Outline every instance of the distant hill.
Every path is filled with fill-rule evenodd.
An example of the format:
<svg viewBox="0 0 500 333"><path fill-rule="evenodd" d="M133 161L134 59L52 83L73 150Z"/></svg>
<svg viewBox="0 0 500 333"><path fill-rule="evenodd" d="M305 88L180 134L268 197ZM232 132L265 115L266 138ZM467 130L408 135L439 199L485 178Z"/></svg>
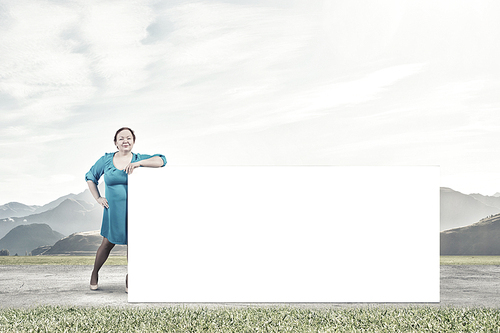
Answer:
<svg viewBox="0 0 500 333"><path fill-rule="evenodd" d="M1 220L0 221L0 237L4 237L8 232L17 226L23 224L23 222L26 223L26 221L21 220L21 222L18 221L20 220L14 221L14 219L10 217L9 218L5 218Z"/></svg>
<svg viewBox="0 0 500 333"><path fill-rule="evenodd" d="M478 193L474 193L469 195L486 205L498 208L500 211L500 197L496 196L485 196L481 194Z"/></svg>
<svg viewBox="0 0 500 333"><path fill-rule="evenodd" d="M45 224L31 224L29 225L20 225L14 228L10 231L2 238L0 240L0 249L8 249L11 255L23 255L42 245L49 245L53 244L65 236L51 229L49 225Z"/></svg>
<svg viewBox="0 0 500 333"><path fill-rule="evenodd" d="M11 217L22 217L30 215L44 212L55 208L66 199L73 199L86 202L92 204L96 203L93 197L88 189L87 189L82 192L77 194L69 194L61 197L42 206L34 205L27 205L17 202L11 202L0 206L0 219L5 219ZM104 194L105 191L103 182L98 186L100 193Z"/></svg>
<svg viewBox="0 0 500 333"><path fill-rule="evenodd" d="M94 230L100 228L102 217L102 207L96 204L92 204L85 201L66 198L57 207L41 213L29 215L24 217L11 217L0 221L0 237L4 235L15 226L24 224L41 223L47 224L53 229L65 235L71 234L75 232Z"/></svg>
<svg viewBox="0 0 500 333"><path fill-rule="evenodd" d="M30 206L17 202L11 202L0 206L0 219L2 219L10 217L22 217L31 214L32 214L41 206Z"/></svg>
<svg viewBox="0 0 500 333"><path fill-rule="evenodd" d="M500 214L499 214L485 218L478 222L464 227L447 230L440 233L440 239L441 255L500 255Z"/></svg>
<svg viewBox="0 0 500 333"><path fill-rule="evenodd" d="M35 256L43 254L45 252L53 246L49 245L45 245L43 246L37 247L37 248L32 250L31 253L32 256Z"/></svg>
<svg viewBox="0 0 500 333"><path fill-rule="evenodd" d="M33 250L34 255L40 254L43 255L75 255L94 256L103 239L97 230L95 231L81 232L75 233L58 241L52 246ZM115 255L126 256L127 252L127 249L125 245L116 245L111 252L111 255Z"/></svg>
<svg viewBox="0 0 500 333"><path fill-rule="evenodd" d="M500 213L500 198L484 196L476 194L468 195L444 187L440 189L440 231L469 225L476 222L485 217Z"/></svg>
<svg viewBox="0 0 500 333"><path fill-rule="evenodd" d="M84 201L91 204L95 204L95 200L88 189L87 189L82 192L78 194L69 194L61 197L49 203L42 206L38 206L34 213L41 213L55 208L61 204L64 201L68 199L74 199L78 201ZM102 182L99 186L99 190L101 194L104 194L104 185ZM25 216L27 215L22 215Z"/></svg>

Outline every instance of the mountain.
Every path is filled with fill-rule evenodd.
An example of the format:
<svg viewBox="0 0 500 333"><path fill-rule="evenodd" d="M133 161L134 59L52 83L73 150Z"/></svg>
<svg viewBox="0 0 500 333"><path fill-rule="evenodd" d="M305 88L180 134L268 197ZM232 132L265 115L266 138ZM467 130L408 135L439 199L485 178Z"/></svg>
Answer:
<svg viewBox="0 0 500 333"><path fill-rule="evenodd" d="M12 216L0 219L0 237L6 236L8 232L18 226L36 223L48 224L52 229L65 235L100 229L102 218L102 207L96 203L88 189L78 194L69 194L42 206L29 206L18 203L10 203L2 206L4 214ZM485 196L477 193L468 195L443 187L440 191L440 227L441 231L467 226L489 216L500 214L500 196ZM14 216L13 212L19 213L28 212L26 216ZM103 184L100 185L100 192L104 194Z"/></svg>
<svg viewBox="0 0 500 333"><path fill-rule="evenodd" d="M440 239L441 255L500 255L500 214L497 214L483 219L473 224L463 227L442 231L440 234Z"/></svg>
<svg viewBox="0 0 500 333"><path fill-rule="evenodd" d="M100 231L88 231L86 232L81 232L75 233L58 241L52 247L42 247L32 251L33 255L77 255L94 256L103 239L99 232ZM111 255L117 255L126 256L127 252L127 249L125 245L116 245L111 252Z"/></svg>
<svg viewBox="0 0 500 333"><path fill-rule="evenodd" d="M15 221L14 220L13 218L9 217L10 218L5 218L1 220L0 221L0 237L1 237L5 236L8 232L17 226L23 224L23 222ZM24 221L25 224L27 222L25 221Z"/></svg>
<svg viewBox="0 0 500 333"><path fill-rule="evenodd" d="M440 190L440 231L456 228L472 224L487 216L494 215L500 213L500 200L497 206L497 202L500 198L491 197L487 197L480 195L467 195L451 189L442 187Z"/></svg>
<svg viewBox="0 0 500 333"><path fill-rule="evenodd" d="M17 254L20 255L24 255L30 252L34 249L40 246L53 244L65 236L53 230L46 224L31 224L29 225L20 225L14 228L5 235L0 241L0 249L8 249L11 255Z"/></svg>
<svg viewBox="0 0 500 333"><path fill-rule="evenodd" d="M11 230L18 225L34 223L47 223L54 229L67 235L79 231L93 230L99 227L100 225L96 227L97 223L93 223L92 219L97 215L95 211L88 216L89 221L80 221L84 225L74 228L70 225L59 229L58 222L47 218L48 215L37 215L54 209L58 209L61 215L65 215L58 206L68 199L77 201L88 211L92 211L95 209L101 209L101 214L98 219L102 220L102 209L98 205L88 189L78 194L68 194L42 206L29 206L21 203L13 202L0 206L0 238L4 236ZM104 185L102 182L98 187L100 192L104 194Z"/></svg>
<svg viewBox="0 0 500 333"><path fill-rule="evenodd" d="M69 194L61 197L49 203L42 206L38 206L34 213L41 213L55 208L61 204L64 201L68 199L74 199L78 201L84 201L88 203L94 204L95 200L88 189L78 194ZM104 193L104 184L102 183L98 186L100 193Z"/></svg>
<svg viewBox="0 0 500 333"><path fill-rule="evenodd" d="M0 206L0 219L2 219L10 217L20 217L32 214L40 207L38 206L29 206L21 203L15 202L11 202Z"/></svg>
<svg viewBox="0 0 500 333"><path fill-rule="evenodd" d="M15 226L24 224L41 223L47 224L53 229L65 235L71 234L75 232L94 230L100 228L102 219L102 207L96 204L91 204L85 201L68 198L60 202L58 206L50 210L38 214L34 214L23 217L11 217L6 219L0 220L0 237L4 235Z"/></svg>
<svg viewBox="0 0 500 333"><path fill-rule="evenodd" d="M474 193L469 195L486 205L498 208L500 211L500 197L494 196L485 196L481 194L477 193Z"/></svg>
<svg viewBox="0 0 500 333"><path fill-rule="evenodd" d="M26 221L28 223L45 223L49 225L54 229L66 235L76 232L94 230L100 228L102 219L102 207L97 205L92 205L87 202L73 199L64 199L56 208L37 214L30 215L23 218L17 218L20 220ZM12 219L16 222L16 217Z"/></svg>
<svg viewBox="0 0 500 333"><path fill-rule="evenodd" d="M11 202L0 206L0 219L5 219L11 217L22 217L33 214L41 213L55 208L67 199L74 199L80 201L84 201L93 204L96 202L92 195L88 189L87 189L82 192L77 194L69 194L61 197L42 206L34 205L27 205L17 202ZM98 187L101 194L105 192L104 187L104 183L100 183Z"/></svg>

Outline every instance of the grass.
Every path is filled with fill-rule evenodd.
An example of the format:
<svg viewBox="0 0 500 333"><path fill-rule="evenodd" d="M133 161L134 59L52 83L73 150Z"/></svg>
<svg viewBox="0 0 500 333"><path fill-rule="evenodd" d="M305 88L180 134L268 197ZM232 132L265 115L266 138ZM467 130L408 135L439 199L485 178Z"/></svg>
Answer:
<svg viewBox="0 0 500 333"><path fill-rule="evenodd" d="M500 256L485 256L478 255L474 256L440 256L440 264L443 265L500 265Z"/></svg>
<svg viewBox="0 0 500 333"><path fill-rule="evenodd" d="M95 258L94 256L0 256L0 265L93 265ZM127 260L126 256L110 256L105 264L108 265L127 265Z"/></svg>
<svg viewBox="0 0 500 333"><path fill-rule="evenodd" d="M91 256L0 256L0 265L93 265L95 257ZM500 265L500 256L440 256L440 265ZM110 256L106 263L108 265L127 265L127 260L125 256Z"/></svg>
<svg viewBox="0 0 500 333"><path fill-rule="evenodd" d="M202 306L194 308L178 306L141 308L43 306L27 308L0 308L0 332L491 332L500 333L500 309L476 307L472 308L428 306L373 306L311 309L288 306L230 307L206 308ZM24 256L12 257L0 257L0 265L92 265L95 257L69 256ZM500 256L441 256L441 265L500 265ZM126 265L126 257L109 257L107 264L116 265Z"/></svg>
<svg viewBox="0 0 500 333"><path fill-rule="evenodd" d="M169 307L134 309L125 309L106 307L87 308L52 306L21 309L0 309L0 332L7 332L499 332L500 309L478 308L408 307L369 307L324 309L308 309L285 306L276 307L216 308L203 308Z"/></svg>

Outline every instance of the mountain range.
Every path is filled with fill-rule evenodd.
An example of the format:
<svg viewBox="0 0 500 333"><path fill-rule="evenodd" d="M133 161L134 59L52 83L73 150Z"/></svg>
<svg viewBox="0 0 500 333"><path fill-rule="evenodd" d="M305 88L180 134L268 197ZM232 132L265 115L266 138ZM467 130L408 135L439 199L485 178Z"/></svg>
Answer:
<svg viewBox="0 0 500 333"><path fill-rule="evenodd" d="M75 232L94 230L100 228L102 216L102 207L98 205L94 205L90 204L85 201L67 198L54 208L41 213L29 215L24 217L11 217L6 225L17 225L37 223L44 223L50 225L51 228L65 235L68 235ZM5 230L1 220L0 221L0 236Z"/></svg>
<svg viewBox="0 0 500 333"><path fill-rule="evenodd" d="M88 189L78 194L68 194L42 206L29 206L21 203L13 202L0 206L0 212L5 216L10 211L13 215L0 219L0 249L7 249L11 255L24 255L41 246L52 247L58 241L69 235L80 232L91 231L96 232L100 229L103 210L101 206L96 203ZM99 189L101 194L104 190L101 185ZM101 241L103 237L97 236ZM97 250L98 244L93 251ZM96 240L92 240L93 245Z"/></svg>
<svg viewBox="0 0 500 333"><path fill-rule="evenodd" d="M0 219L0 238L4 237L10 230L17 226L35 223L39 223L48 224L52 229L57 231L66 236L76 232L95 230L100 228L102 216L102 207L96 203L89 190L86 190L78 194L70 194L59 198L43 206L29 206L19 203L13 202L0 206L6 209L2 210L3 214L9 210L16 209L15 215L9 216ZM22 212L26 212L26 215L19 216ZM100 188L101 194L104 190Z"/></svg>
<svg viewBox="0 0 500 333"><path fill-rule="evenodd" d="M440 189L440 231L466 226L479 221L482 218L500 213L500 196L486 196L479 194L471 194L467 195L444 187Z"/></svg>
<svg viewBox="0 0 500 333"><path fill-rule="evenodd" d="M66 199L73 199L81 201L85 201L93 204L94 200L88 189L78 194L69 194L61 197L42 206L34 205L29 206L18 202L11 202L0 206L0 219L3 219L11 217L22 217L27 216L33 214L38 214L55 208ZM99 190L102 194L104 191L103 184L99 184Z"/></svg>
<svg viewBox="0 0 500 333"><path fill-rule="evenodd" d="M101 224L102 214L102 207L96 203L88 189L78 194L69 194L42 206L30 206L19 203L13 202L0 206L0 241L0 249L8 249L12 255L16 253L23 255L31 250L34 254L59 255L90 253L94 253L103 238L97 234ZM500 250L494 244L499 239L496 233L496 228L500 229L500 193L493 196L485 196L477 193L466 194L444 187L440 189L440 214L441 248L443 254L462 254L493 253L500 254ZM40 231L38 236L32 235L35 229ZM82 244L93 244L86 247ZM31 225L31 229L24 228ZM461 242L460 246L455 242Z"/></svg>
<svg viewBox="0 0 500 333"><path fill-rule="evenodd" d="M20 217L28 215L37 212L35 211L41 207L39 206L29 206L21 203L15 202L11 202L0 206L0 219L2 219L10 217Z"/></svg>

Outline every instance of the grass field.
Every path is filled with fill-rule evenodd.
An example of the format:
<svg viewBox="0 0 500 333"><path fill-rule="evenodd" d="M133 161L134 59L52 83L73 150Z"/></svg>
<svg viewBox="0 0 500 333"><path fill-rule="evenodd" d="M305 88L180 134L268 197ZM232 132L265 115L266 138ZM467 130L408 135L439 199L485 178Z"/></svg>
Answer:
<svg viewBox="0 0 500 333"><path fill-rule="evenodd" d="M440 256L440 264L443 265L500 265L500 256L474 256Z"/></svg>
<svg viewBox="0 0 500 333"><path fill-rule="evenodd" d="M315 309L289 306L230 307L206 308L202 306L196 308L177 306L141 308L123 307L80 307L42 306L30 308L12 308L0 309L0 332L493 332L500 333L500 309L476 307L471 308L426 306L371 306ZM12 257L0 257L0 265L92 265L95 257L69 256L42 256L34 257L24 256ZM500 265L500 256L440 256L441 265ZM107 265L126 265L126 257L114 257L108 259Z"/></svg>
<svg viewBox="0 0 500 333"><path fill-rule="evenodd" d="M283 306L279 307L229 308L203 308L169 307L138 309L61 307L56 306L45 306L29 309L0 309L0 332L7 332L499 332L500 322L500 309L476 308L402 307L377 307L322 309L307 309Z"/></svg>
<svg viewBox="0 0 500 333"><path fill-rule="evenodd" d="M0 256L0 265L93 265L95 257L91 256ZM440 256L440 265L500 265L500 256ZM110 256L105 264L110 265L127 265L126 257L122 256Z"/></svg>
<svg viewBox="0 0 500 333"><path fill-rule="evenodd" d="M95 258L94 256L0 256L0 265L93 265ZM127 265L127 260L125 256L110 256L105 264L108 265Z"/></svg>

